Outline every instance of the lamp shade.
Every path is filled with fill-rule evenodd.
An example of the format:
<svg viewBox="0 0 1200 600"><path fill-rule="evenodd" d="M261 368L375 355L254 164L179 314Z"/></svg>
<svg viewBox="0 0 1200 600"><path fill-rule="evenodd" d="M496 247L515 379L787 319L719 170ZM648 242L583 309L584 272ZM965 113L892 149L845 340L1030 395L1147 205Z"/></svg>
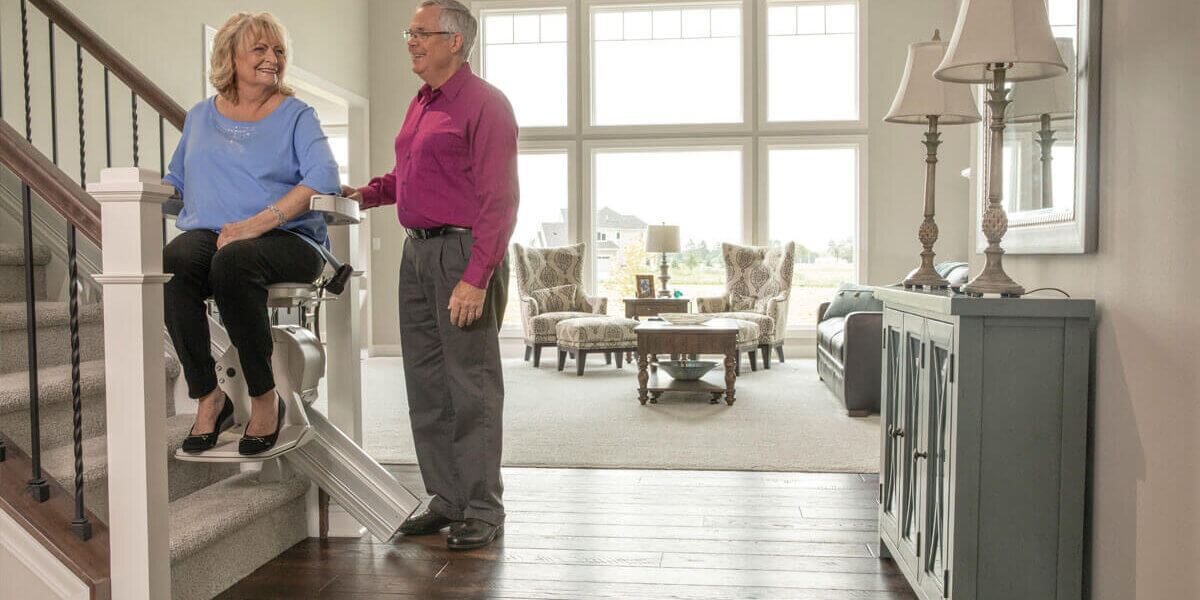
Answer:
<svg viewBox="0 0 1200 600"><path fill-rule="evenodd" d="M890 110L884 120L888 122L914 124L927 124L929 116L938 116L940 124L961 124L977 122L981 119L969 86L943 82L934 78L933 73L943 59L948 43L937 39L935 32L935 40L910 44L904 73L896 96Z"/></svg>
<svg viewBox="0 0 1200 600"><path fill-rule="evenodd" d="M1048 79L1021 83L1014 87L1012 104L1007 108L1012 122L1019 123L1038 122L1043 114L1049 115L1051 120L1060 120L1073 118L1075 110L1076 63L1072 38L1057 38L1056 41L1061 55L1068 66L1068 71L1062 75Z"/></svg>
<svg viewBox="0 0 1200 600"><path fill-rule="evenodd" d="M651 252L672 253L680 250L679 226L665 225L649 225L647 230L646 245L646 251Z"/></svg>
<svg viewBox="0 0 1200 600"><path fill-rule="evenodd" d="M1043 79L1064 73L1067 69L1055 43L1048 17L1045 0L962 0L955 28L944 59L934 75L938 80L962 83L991 83L994 78L989 66L999 63L1006 65L1006 80L1011 81L1023 81Z"/></svg>

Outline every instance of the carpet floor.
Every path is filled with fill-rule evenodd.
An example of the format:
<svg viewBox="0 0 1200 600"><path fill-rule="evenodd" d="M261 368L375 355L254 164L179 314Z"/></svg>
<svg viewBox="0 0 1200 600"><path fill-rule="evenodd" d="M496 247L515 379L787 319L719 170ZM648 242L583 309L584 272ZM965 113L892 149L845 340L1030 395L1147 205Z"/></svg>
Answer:
<svg viewBox="0 0 1200 600"><path fill-rule="evenodd" d="M584 377L575 376L573 360L562 373L555 370L553 352L538 370L516 357L503 360L506 387L503 462L504 466L739 470L878 473L879 453L879 417L849 418L841 404L816 376L814 360L794 359L753 373L744 362L734 406L708 403L708 394L664 394L657 404L638 404L636 366L605 366L601 357L591 357ZM406 403L401 358L369 358L363 362L364 440L368 451L381 463L416 463Z"/></svg>

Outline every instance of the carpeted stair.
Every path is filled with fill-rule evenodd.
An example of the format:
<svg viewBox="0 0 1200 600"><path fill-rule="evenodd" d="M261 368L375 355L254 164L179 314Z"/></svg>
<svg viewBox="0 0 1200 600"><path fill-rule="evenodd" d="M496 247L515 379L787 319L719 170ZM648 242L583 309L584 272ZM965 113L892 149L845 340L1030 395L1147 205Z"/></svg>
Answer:
<svg viewBox="0 0 1200 600"><path fill-rule="evenodd" d="M308 535L304 502L309 481L297 476L278 482L259 482L257 472L241 472L237 465L176 461L173 454L189 431L194 415L174 415L174 402L168 401L167 457L169 485L173 597L178 599L211 598ZM39 406L43 470L70 492L74 490L70 341L67 303L46 301L45 270L51 255L44 247L34 246L37 321ZM0 431L27 452L30 433L24 290L24 257L20 247L0 243ZM100 304L81 306L80 315L84 501L97 518L106 522L109 516L104 391L103 316ZM168 355L165 375L169 391L181 374L179 363Z"/></svg>

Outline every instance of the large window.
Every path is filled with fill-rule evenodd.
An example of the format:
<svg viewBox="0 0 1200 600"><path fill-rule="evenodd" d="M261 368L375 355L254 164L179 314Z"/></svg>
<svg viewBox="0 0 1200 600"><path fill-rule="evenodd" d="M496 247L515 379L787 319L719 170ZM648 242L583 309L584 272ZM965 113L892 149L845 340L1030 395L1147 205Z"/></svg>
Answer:
<svg viewBox="0 0 1200 600"><path fill-rule="evenodd" d="M691 298L720 295L725 290L721 243L764 245L794 240L799 248L789 323L793 329L812 329L817 305L839 284L863 278L861 216L865 188L860 163L866 155L866 126L861 94L865 6L854 0L478 0L472 3L481 18L480 73L509 95L521 126L521 205L514 242L550 246L584 242L588 248L584 285L590 294L607 297L609 314L623 314L623 298L633 295L634 274L658 274L659 255L645 252L646 227L662 223L680 226L681 251L667 256L672 278L669 286ZM520 331L515 312L506 322L506 335Z"/></svg>
<svg viewBox="0 0 1200 600"><path fill-rule="evenodd" d="M622 307L622 298L634 296L635 274L657 273L661 255L646 253L645 234L648 225L661 223L680 226L681 252L667 256L671 277L668 287L690 298L722 295L724 276L720 248L723 241L741 241L742 170L743 153L742 148L668 149L593 149L593 215L595 271L600 293L609 299L609 306Z"/></svg>
<svg viewBox="0 0 1200 600"><path fill-rule="evenodd" d="M859 145L852 144L816 146L769 144L767 152L767 186L770 242L777 243L795 242L796 261L789 307L789 323L814 323L819 303L829 300L840 283L855 280L858 260L857 243L857 213L859 189Z"/></svg>

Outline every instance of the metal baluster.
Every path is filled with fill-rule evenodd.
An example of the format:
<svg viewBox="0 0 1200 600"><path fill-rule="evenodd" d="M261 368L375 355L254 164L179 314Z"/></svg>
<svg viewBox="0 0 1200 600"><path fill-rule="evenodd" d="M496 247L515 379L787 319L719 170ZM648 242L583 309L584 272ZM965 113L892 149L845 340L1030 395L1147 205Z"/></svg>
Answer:
<svg viewBox="0 0 1200 600"><path fill-rule="evenodd" d="M54 25L52 21L48 21L48 28L49 70L50 82L49 88L50 96L51 137L52 157L52 162L57 165L58 163L58 129L57 125L56 88L56 78L55 69L56 65L54 41Z"/></svg>
<svg viewBox="0 0 1200 600"><path fill-rule="evenodd" d="M33 269L31 208L32 198L30 186L22 184L22 216L26 288L26 324L31 430L30 454L32 465L31 477L27 484L27 490L36 501L43 502L49 498L49 487L42 473L41 464L37 359L36 316ZM27 141L32 142L32 133L27 5L26 0L21 0L22 52L26 133Z"/></svg>
<svg viewBox="0 0 1200 600"><path fill-rule="evenodd" d="M160 176L165 176L166 171L165 156L164 127L165 119L161 114L158 121L160 171ZM163 246L167 245L167 219L165 214L161 220Z"/></svg>
<svg viewBox="0 0 1200 600"><path fill-rule="evenodd" d="M111 124L110 112L109 75L109 70L105 66L104 73L104 102L105 110L104 118L106 139L105 143L106 153L106 167L112 168Z"/></svg>
<svg viewBox="0 0 1200 600"><path fill-rule="evenodd" d="M69 323L71 344L72 407L73 415L74 489L74 518L71 523L71 531L83 541L92 538L92 528L84 509L83 450L81 390L78 290L76 227L68 222ZM77 44L77 84L80 172L79 180L81 188L86 186L86 160L83 61L81 45Z"/></svg>
<svg viewBox="0 0 1200 600"><path fill-rule="evenodd" d="M135 167L139 165L139 132L137 107L137 94L131 90L132 134L133 148L133 163Z"/></svg>

